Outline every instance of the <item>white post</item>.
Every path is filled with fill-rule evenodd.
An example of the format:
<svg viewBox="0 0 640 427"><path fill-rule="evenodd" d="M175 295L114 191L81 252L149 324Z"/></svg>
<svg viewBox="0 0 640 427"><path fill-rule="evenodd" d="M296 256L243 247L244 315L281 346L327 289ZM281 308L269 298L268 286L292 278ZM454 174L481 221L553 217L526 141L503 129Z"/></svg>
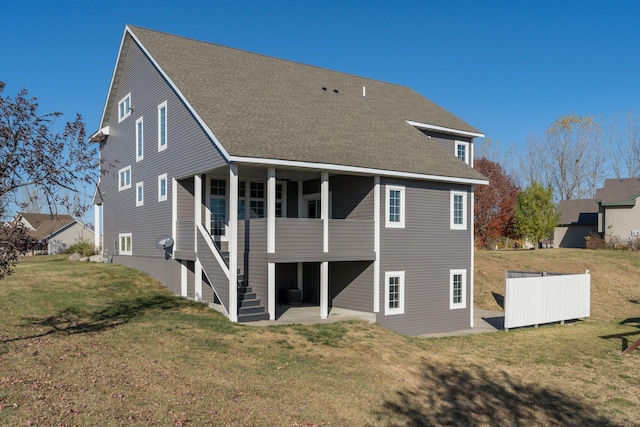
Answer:
<svg viewBox="0 0 640 427"><path fill-rule="evenodd" d="M234 164L230 165L229 183L229 232L228 239L229 261L229 305L228 309L229 315L230 322L237 322L237 275L238 257L237 248L238 244L237 239L238 234L237 230L238 206L238 167Z"/></svg>
<svg viewBox="0 0 640 427"><path fill-rule="evenodd" d="M101 231L100 214L101 205L96 204L94 207L94 244L96 253L101 245L100 242ZM105 253L103 247L102 249L102 253Z"/></svg>
<svg viewBox="0 0 640 427"><path fill-rule="evenodd" d="M275 320L276 316L276 287L275 280L276 282L275 271L275 263L268 262L268 304L269 320Z"/></svg>
<svg viewBox="0 0 640 427"><path fill-rule="evenodd" d="M321 172L321 217L323 221L323 247L325 253L329 252L329 233L328 229L329 223L329 181L328 172Z"/></svg>
<svg viewBox="0 0 640 427"><path fill-rule="evenodd" d="M175 250L177 247L177 204L177 192L178 184L176 179L172 177L172 237L174 244L172 251L172 258L175 259Z"/></svg>
<svg viewBox="0 0 640 427"><path fill-rule="evenodd" d="M188 276L187 261L181 261L181 296L185 297L187 296L188 288Z"/></svg>
<svg viewBox="0 0 640 427"><path fill-rule="evenodd" d="M198 232L197 224L202 223L202 181L200 175L194 175L194 237L196 257L195 266L195 276L194 281L195 293L194 298L196 301L200 301L202 297L202 266L198 256Z"/></svg>
<svg viewBox="0 0 640 427"><path fill-rule="evenodd" d="M374 254L375 258L374 260L373 283L374 286L373 291L373 312L377 314L380 310L380 223L380 176L375 176L374 179L374 226Z"/></svg>
<svg viewBox="0 0 640 427"><path fill-rule="evenodd" d="M320 275L320 318L324 319L328 318L328 312L329 314L328 305L328 261L321 262Z"/></svg>
<svg viewBox="0 0 640 427"><path fill-rule="evenodd" d="M276 196L276 175L275 168L271 167L268 170L267 193L267 253L275 253L276 244L275 227L275 220L276 206L275 202Z"/></svg>
<svg viewBox="0 0 640 427"><path fill-rule="evenodd" d="M474 249L475 251L474 242L474 224L475 226L474 217L474 186L471 186L471 190L468 197L470 198L470 214L465 213L465 215L469 215L470 232L471 250L470 270L468 275L469 281L468 285L469 287L469 296L470 300L469 304L470 308L470 327L473 328L474 326ZM470 146L473 144L469 144Z"/></svg>

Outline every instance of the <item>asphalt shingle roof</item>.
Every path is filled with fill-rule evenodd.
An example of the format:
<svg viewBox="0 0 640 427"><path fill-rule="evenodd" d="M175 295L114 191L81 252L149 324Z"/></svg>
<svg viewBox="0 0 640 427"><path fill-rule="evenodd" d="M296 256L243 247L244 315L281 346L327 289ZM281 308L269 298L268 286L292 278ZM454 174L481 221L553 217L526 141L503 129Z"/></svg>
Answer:
<svg viewBox="0 0 640 427"><path fill-rule="evenodd" d="M626 178L624 179L605 179L604 187L596 190L595 200L599 201L604 205L635 205L635 200L640 194L640 178Z"/></svg>
<svg viewBox="0 0 640 427"><path fill-rule="evenodd" d="M448 152L406 121L414 121L466 132L481 133L477 129L422 96L410 88L248 52L141 28L129 26L128 28L167 75L231 156L330 164L450 177L486 180L482 175ZM123 52L131 41L129 34L125 33ZM119 77L116 70L115 86Z"/></svg>
<svg viewBox="0 0 640 427"><path fill-rule="evenodd" d="M578 199L576 200L564 200L560 201L556 210L556 211L560 216L558 223L562 225L575 224L597 224L598 206L597 202L593 199Z"/></svg>

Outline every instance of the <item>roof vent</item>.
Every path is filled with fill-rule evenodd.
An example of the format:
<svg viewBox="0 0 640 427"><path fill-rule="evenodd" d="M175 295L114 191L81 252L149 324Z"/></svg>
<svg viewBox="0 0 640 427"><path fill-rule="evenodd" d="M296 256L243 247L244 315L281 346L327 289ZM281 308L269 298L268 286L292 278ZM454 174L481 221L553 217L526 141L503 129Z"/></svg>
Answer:
<svg viewBox="0 0 640 427"><path fill-rule="evenodd" d="M334 94L335 93L339 93L339 90L337 89L333 89Z"/></svg>
<svg viewBox="0 0 640 427"><path fill-rule="evenodd" d="M362 95L364 97L366 97L366 88L367 87L363 86Z"/></svg>
<svg viewBox="0 0 640 427"><path fill-rule="evenodd" d="M327 89L327 87L322 87L322 90L326 91Z"/></svg>

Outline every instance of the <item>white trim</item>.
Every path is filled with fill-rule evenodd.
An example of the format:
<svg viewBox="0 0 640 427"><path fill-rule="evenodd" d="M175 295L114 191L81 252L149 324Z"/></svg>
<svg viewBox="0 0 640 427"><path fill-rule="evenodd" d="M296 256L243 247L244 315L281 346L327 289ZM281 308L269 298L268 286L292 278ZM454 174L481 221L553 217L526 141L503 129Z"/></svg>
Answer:
<svg viewBox="0 0 640 427"><path fill-rule="evenodd" d="M194 272L195 276L194 281L194 301L201 301L202 297L202 276L203 270L201 262L198 256L197 258L196 256Z"/></svg>
<svg viewBox="0 0 640 427"><path fill-rule="evenodd" d="M126 255L131 256L133 252L133 250L132 233L119 233L118 246L118 254L121 255ZM129 242L129 250L123 249L123 243L122 239L125 238L125 243L127 238L128 238ZM126 242L125 244L125 249L126 247Z"/></svg>
<svg viewBox="0 0 640 427"><path fill-rule="evenodd" d="M405 271L386 271L385 274L385 283L384 287L385 297L385 303L384 314L389 315L404 314L405 286ZM399 277L399 308L389 308L389 279L393 277Z"/></svg>
<svg viewBox="0 0 640 427"><path fill-rule="evenodd" d="M457 141L456 139L454 146L454 154L458 159L463 160L466 164L470 165L470 144L469 142L461 141ZM458 156L458 147L460 146L464 146L465 148L465 159L460 159Z"/></svg>
<svg viewBox="0 0 640 427"><path fill-rule="evenodd" d="M322 193L312 193L308 194L304 194L301 198L302 202L302 207L300 211L299 218L307 218L309 214L308 206L308 202L314 200L320 200L321 202L322 197ZM329 190L329 210L328 215L330 220L332 217L332 196L333 192Z"/></svg>
<svg viewBox="0 0 640 427"><path fill-rule="evenodd" d="M268 269L267 273L268 285L268 304L269 320L275 320L276 314L276 286L275 279L276 281L275 268L275 263L271 262L268 262Z"/></svg>
<svg viewBox="0 0 640 427"><path fill-rule="evenodd" d="M144 204L144 187L143 182L137 182L136 185L135 198L136 196L136 207L145 205Z"/></svg>
<svg viewBox="0 0 640 427"><path fill-rule="evenodd" d="M320 319L327 319L329 314L328 301L328 261L321 262L320 275Z"/></svg>
<svg viewBox="0 0 640 427"><path fill-rule="evenodd" d="M101 246L101 236L101 230L100 211L101 205L94 205L94 246L96 253ZM103 249L101 253L104 253Z"/></svg>
<svg viewBox="0 0 640 427"><path fill-rule="evenodd" d="M451 269L450 272L450 286L449 291L450 309L462 309L466 308L467 290L467 269ZM462 284L461 295L461 303L455 303L453 299L453 295L454 275L461 275Z"/></svg>
<svg viewBox="0 0 640 427"><path fill-rule="evenodd" d="M228 161L236 163L247 163L269 165L277 167L280 166L296 168L302 168L317 169L331 171L347 172L359 174L373 175L434 181L439 182L465 184L470 184L489 185L489 180L467 178L449 177L425 174L385 170L379 169L332 164L285 160L236 156L232 156Z"/></svg>
<svg viewBox="0 0 640 427"><path fill-rule="evenodd" d="M89 137L89 142L101 142L109 136L109 130L110 132L109 126L105 126L97 131Z"/></svg>
<svg viewBox="0 0 640 427"><path fill-rule="evenodd" d="M166 201L168 197L168 184L167 173L165 173L158 176L158 202ZM165 194L162 194L162 183L164 180L164 184Z"/></svg>
<svg viewBox="0 0 640 427"><path fill-rule="evenodd" d="M381 207L380 202L380 176L375 176L374 179L374 252L375 260L374 258L373 298L373 309L374 313L378 313L380 310L380 252L380 211Z"/></svg>
<svg viewBox="0 0 640 427"><path fill-rule="evenodd" d="M420 129L431 130L443 133L471 137L484 137L485 135L481 133L459 130L451 128L440 126L427 124L409 120L405 121L410 125L416 127Z"/></svg>
<svg viewBox="0 0 640 427"><path fill-rule="evenodd" d="M330 202L329 185L329 179L328 172L321 172L321 218L323 221L323 252L328 254L329 250L329 219L330 213L329 206Z"/></svg>
<svg viewBox="0 0 640 427"><path fill-rule="evenodd" d="M450 230L467 230L467 222L468 214L467 205L468 193L461 191L455 191L451 190L450 193ZM454 212L455 214L454 204L455 196L461 196L464 198L462 200L463 204L462 209L463 213L462 218L462 224L454 224Z"/></svg>
<svg viewBox="0 0 640 427"><path fill-rule="evenodd" d="M168 143L168 113L167 100L158 105L157 109L158 113L158 152L166 150ZM161 135L162 137L161 116L161 112L164 107L164 145L161 144L162 140Z"/></svg>
<svg viewBox="0 0 640 427"><path fill-rule="evenodd" d="M182 298L187 296L188 288L188 274L187 261L181 261L181 294Z"/></svg>
<svg viewBox="0 0 640 427"><path fill-rule="evenodd" d="M172 258L175 259L175 253L177 238L177 227L178 213L177 200L177 196L178 190L177 192L178 184L176 178L172 178L172 237L174 242L174 246L172 252Z"/></svg>
<svg viewBox="0 0 640 427"><path fill-rule="evenodd" d="M385 228L405 228L405 210L406 188L405 186L391 185L386 184L385 187ZM400 195L400 216L399 221L390 221L390 191L399 191Z"/></svg>
<svg viewBox="0 0 640 427"><path fill-rule="evenodd" d="M228 239L229 263L229 308L228 306L229 320L232 322L237 322L237 290L238 282L237 278L238 258L237 248L238 230L237 226L238 224L238 167L235 165L230 165L229 170L229 198Z"/></svg>
<svg viewBox="0 0 640 427"><path fill-rule="evenodd" d="M131 174L131 165L128 166L123 168L121 168L118 172L118 191L122 191L131 188L131 181L132 183ZM128 182L124 184L122 182L122 173L126 172L127 170L128 172Z"/></svg>
<svg viewBox="0 0 640 427"><path fill-rule="evenodd" d="M131 92L128 93L128 94L121 99L118 103L117 111L118 115L118 123L122 122L123 121L130 116L132 112L131 105ZM123 104L128 98L128 107L126 111L124 112L122 116L121 116L120 112L121 104Z"/></svg>
<svg viewBox="0 0 640 427"><path fill-rule="evenodd" d="M196 228L194 230L194 238L195 246L194 250L197 254L198 250L197 242L198 234L197 226L202 223L202 179L200 174L195 174L194 177L194 223L196 224ZM210 230L208 230L209 234L210 236Z"/></svg>
<svg viewBox="0 0 640 427"><path fill-rule="evenodd" d="M475 249L474 234L474 223L472 220L472 225L470 228L470 254L471 252L470 266L468 282L469 293L470 309L470 327L473 328L474 326L474 273L475 264L474 263L474 253ZM472 186L470 194L470 211L474 213L474 187Z"/></svg>
<svg viewBox="0 0 640 427"><path fill-rule="evenodd" d="M275 196L276 198L276 171L274 167L269 167L267 173L268 174L267 181L267 191L266 198L267 210L266 214L267 220L267 253L275 253L276 251L275 221L276 203Z"/></svg>
<svg viewBox="0 0 640 427"><path fill-rule="evenodd" d="M135 127L135 142L136 162L143 160L144 156L144 129L143 116L136 120ZM138 146L140 141L140 147ZM139 127L141 128L139 132Z"/></svg>

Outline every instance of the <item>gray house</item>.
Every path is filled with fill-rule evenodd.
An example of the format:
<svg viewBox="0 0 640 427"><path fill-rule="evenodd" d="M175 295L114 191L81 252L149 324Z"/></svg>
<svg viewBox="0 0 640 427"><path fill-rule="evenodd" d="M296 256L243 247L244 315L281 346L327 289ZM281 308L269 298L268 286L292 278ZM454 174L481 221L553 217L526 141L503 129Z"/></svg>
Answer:
<svg viewBox="0 0 640 427"><path fill-rule="evenodd" d="M579 199L577 200L563 200L559 202L556 212L559 217L559 222L554 231L554 241L553 247L558 248L585 248L585 239L589 234L598 232L598 203L593 199Z"/></svg>
<svg viewBox="0 0 640 427"><path fill-rule="evenodd" d="M598 231L603 234L606 240L615 239L622 243L628 243L630 240L640 238L640 205L637 204L637 200L640 195L640 178L628 178L624 179L609 179L605 180L604 187L596 190L595 198L599 207Z"/></svg>
<svg viewBox="0 0 640 427"><path fill-rule="evenodd" d="M116 163L115 169L103 176L93 202L102 209L104 249L114 261L149 272L177 294L214 303L234 322L276 318L283 294L298 295L305 304L316 305L318 318L326 318L333 306L376 314L376 322L406 334L434 333L469 328L473 321L473 187L488 181L473 168L473 139L483 133L406 87L139 28L126 26L98 130L90 138L99 143L103 164Z"/></svg>

